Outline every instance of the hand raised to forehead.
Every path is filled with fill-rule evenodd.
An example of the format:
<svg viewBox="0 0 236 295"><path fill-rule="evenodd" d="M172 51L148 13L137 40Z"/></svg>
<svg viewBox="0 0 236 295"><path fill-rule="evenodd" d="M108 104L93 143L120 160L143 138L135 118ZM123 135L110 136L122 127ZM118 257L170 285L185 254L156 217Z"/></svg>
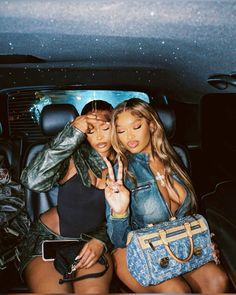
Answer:
<svg viewBox="0 0 236 295"><path fill-rule="evenodd" d="M122 214L126 212L127 212L129 206L130 200L130 193L127 188L123 185L123 164L120 158L118 158L118 166L117 179L115 176L113 168L110 162L107 158L104 157L104 161L106 162L108 169L108 174L109 178L106 180L105 197L113 212L117 214Z"/></svg>
<svg viewBox="0 0 236 295"><path fill-rule="evenodd" d="M109 124L109 122L107 122L105 117L101 114L95 113L88 113L90 114L79 116L77 116L71 125L82 131L83 133L87 133L91 128L92 130L93 125L99 123L97 122L102 122L105 124Z"/></svg>

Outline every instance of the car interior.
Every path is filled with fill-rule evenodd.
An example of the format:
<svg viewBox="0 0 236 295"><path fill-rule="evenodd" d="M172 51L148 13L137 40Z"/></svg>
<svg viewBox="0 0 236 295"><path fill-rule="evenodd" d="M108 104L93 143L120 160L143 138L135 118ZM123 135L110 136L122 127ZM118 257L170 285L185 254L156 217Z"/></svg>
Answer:
<svg viewBox="0 0 236 295"><path fill-rule="evenodd" d="M162 0L140 1L78 1L68 0L67 7L60 1L45 1L45 7L37 0L31 3L23 0L20 8L17 0L4 1L0 18L0 154L6 156L14 181L19 182L22 169L27 166L38 151L79 114L87 102L99 99L109 102L114 107L124 100L136 97L148 102L160 117L168 138L192 179L197 194L198 212L206 217L220 252L220 259L230 279L230 293L236 292L236 258L234 251L236 244L236 171L236 138L234 134L236 123L236 104L235 23L236 1L217 1L166 1ZM26 209L32 222L43 212L57 204L57 188L39 193L25 189ZM29 293L28 288L17 272L16 261L11 261L4 269L0 269L0 293ZM111 286L111 293L127 293L131 292L114 276Z"/></svg>

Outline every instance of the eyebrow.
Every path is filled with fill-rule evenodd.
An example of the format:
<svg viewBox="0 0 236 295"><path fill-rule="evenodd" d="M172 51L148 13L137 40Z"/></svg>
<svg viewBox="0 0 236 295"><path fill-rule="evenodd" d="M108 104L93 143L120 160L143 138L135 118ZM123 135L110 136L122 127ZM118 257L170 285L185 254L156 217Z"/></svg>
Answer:
<svg viewBox="0 0 236 295"><path fill-rule="evenodd" d="M101 121L94 124L91 124L92 127L91 130L95 128L96 127L102 127L106 126L109 127L109 123L108 125L105 121Z"/></svg>
<svg viewBox="0 0 236 295"><path fill-rule="evenodd" d="M142 119L143 118L139 118L135 119L132 123L131 121L130 125L134 124L138 121L141 121ZM116 124L116 127L123 127L120 125Z"/></svg>

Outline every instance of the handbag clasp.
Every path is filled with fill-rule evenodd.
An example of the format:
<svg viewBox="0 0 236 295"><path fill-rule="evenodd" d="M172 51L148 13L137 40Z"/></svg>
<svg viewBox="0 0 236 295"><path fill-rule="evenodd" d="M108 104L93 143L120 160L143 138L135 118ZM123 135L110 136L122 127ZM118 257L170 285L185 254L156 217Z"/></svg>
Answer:
<svg viewBox="0 0 236 295"><path fill-rule="evenodd" d="M160 266L163 268L167 267L169 264L169 258L168 257L164 257L160 259Z"/></svg>
<svg viewBox="0 0 236 295"><path fill-rule="evenodd" d="M201 256L202 255L202 251L201 247L198 247L194 248L194 255L197 256Z"/></svg>

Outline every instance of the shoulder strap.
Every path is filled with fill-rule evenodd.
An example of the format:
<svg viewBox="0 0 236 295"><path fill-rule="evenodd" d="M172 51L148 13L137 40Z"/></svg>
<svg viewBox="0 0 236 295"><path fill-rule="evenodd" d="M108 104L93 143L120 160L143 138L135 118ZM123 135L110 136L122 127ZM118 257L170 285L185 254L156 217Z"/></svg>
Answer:
<svg viewBox="0 0 236 295"><path fill-rule="evenodd" d="M99 258L98 262L103 265L104 265L104 270L100 272L92 273L80 276L79 277L75 277L75 272L74 270L71 274L67 274L69 275L62 277L64 278L59 280L59 284L62 284L66 282L73 282L82 280L92 278L97 278L103 276L105 274L109 267L109 264L106 257L103 255Z"/></svg>

